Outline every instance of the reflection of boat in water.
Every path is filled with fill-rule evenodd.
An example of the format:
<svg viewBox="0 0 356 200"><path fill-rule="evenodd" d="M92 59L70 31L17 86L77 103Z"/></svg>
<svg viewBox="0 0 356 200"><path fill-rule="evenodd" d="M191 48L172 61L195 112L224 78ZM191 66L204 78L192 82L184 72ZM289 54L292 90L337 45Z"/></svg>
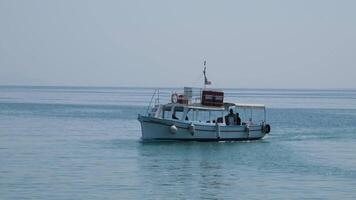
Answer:
<svg viewBox="0 0 356 200"><path fill-rule="evenodd" d="M147 115L139 115L138 118L141 124L142 132L142 139L173 140L186 140L209 141L242 140L255 140L260 139L270 132L270 126L266 121L266 109L264 105L260 104L245 104L224 102L224 93L220 90L207 89L205 86L210 83L206 78L204 69L205 82L204 89L197 90L192 88L184 87L184 93L180 94L174 92L171 96L171 102L164 104L160 104L159 97L159 90L156 90L152 97L149 107L147 111ZM256 111L262 111L260 120L256 120ZM245 114L240 116L238 113ZM152 105L153 99L155 103Z"/></svg>

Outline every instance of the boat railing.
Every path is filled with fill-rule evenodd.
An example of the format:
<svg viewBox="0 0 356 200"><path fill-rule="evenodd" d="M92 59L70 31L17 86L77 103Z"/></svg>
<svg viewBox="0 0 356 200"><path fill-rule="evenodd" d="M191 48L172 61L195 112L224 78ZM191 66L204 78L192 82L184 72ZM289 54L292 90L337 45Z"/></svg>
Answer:
<svg viewBox="0 0 356 200"><path fill-rule="evenodd" d="M201 101L201 97L199 96L200 97L196 96L198 97L193 97L191 103L196 104L196 103L200 103Z"/></svg>
<svg viewBox="0 0 356 200"><path fill-rule="evenodd" d="M147 108L147 115L149 112L150 108L152 108L154 106L158 105L160 102L160 91L159 89L155 89L155 90L152 96L149 104ZM154 104L152 107L152 103L154 100Z"/></svg>

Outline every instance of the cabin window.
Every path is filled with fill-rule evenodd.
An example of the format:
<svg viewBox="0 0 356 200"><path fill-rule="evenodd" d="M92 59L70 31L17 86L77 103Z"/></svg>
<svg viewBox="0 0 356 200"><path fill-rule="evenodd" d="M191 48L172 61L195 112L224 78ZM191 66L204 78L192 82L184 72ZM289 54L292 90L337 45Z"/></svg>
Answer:
<svg viewBox="0 0 356 200"><path fill-rule="evenodd" d="M181 111L179 111L175 110L172 114L172 119L173 117L174 112L175 114L176 119L177 117L177 120L182 120L183 116L183 112Z"/></svg>
<svg viewBox="0 0 356 200"><path fill-rule="evenodd" d="M217 123L215 122L222 123L223 123L224 112L220 111L212 111L210 116L211 116L210 118L212 123Z"/></svg>
<svg viewBox="0 0 356 200"><path fill-rule="evenodd" d="M163 113L163 117L161 118L167 119L171 119L182 120L183 116L184 112L183 114L183 109L180 107L175 107L173 110L173 111L168 108L165 109Z"/></svg>
<svg viewBox="0 0 356 200"><path fill-rule="evenodd" d="M190 109L187 113L187 119L191 120L192 121L196 121L206 123L213 123L215 124L218 120L220 117L220 122L218 123L222 123L222 119L223 113L222 111L196 110Z"/></svg>
<svg viewBox="0 0 356 200"><path fill-rule="evenodd" d="M262 109L258 109L244 108L240 108L236 110L239 113L241 120L242 123L247 123L251 120L254 123L258 124L263 122L264 120L264 110Z"/></svg>
<svg viewBox="0 0 356 200"><path fill-rule="evenodd" d="M219 112L213 111L201 111L199 114L199 121L207 123L215 123L219 114L217 113ZM220 115L221 117L221 114Z"/></svg>
<svg viewBox="0 0 356 200"><path fill-rule="evenodd" d="M165 110L164 112L163 110L163 118L166 119L171 119L172 117L172 112L170 111Z"/></svg>
<svg viewBox="0 0 356 200"><path fill-rule="evenodd" d="M189 109L186 115L186 116L185 120L189 120L193 121L194 119L193 115L194 111L191 109Z"/></svg>
<svg viewBox="0 0 356 200"><path fill-rule="evenodd" d="M210 121L209 116L209 111L200 111L199 114L199 121L204 122L209 122Z"/></svg>

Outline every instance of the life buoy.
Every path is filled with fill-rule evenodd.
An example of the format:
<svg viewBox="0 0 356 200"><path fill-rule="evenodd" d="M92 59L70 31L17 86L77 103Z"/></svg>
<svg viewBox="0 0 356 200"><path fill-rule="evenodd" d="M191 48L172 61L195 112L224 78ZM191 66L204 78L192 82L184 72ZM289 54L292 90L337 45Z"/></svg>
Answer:
<svg viewBox="0 0 356 200"><path fill-rule="evenodd" d="M177 103L178 101L178 94L177 93L173 93L171 96L171 102L173 103Z"/></svg>

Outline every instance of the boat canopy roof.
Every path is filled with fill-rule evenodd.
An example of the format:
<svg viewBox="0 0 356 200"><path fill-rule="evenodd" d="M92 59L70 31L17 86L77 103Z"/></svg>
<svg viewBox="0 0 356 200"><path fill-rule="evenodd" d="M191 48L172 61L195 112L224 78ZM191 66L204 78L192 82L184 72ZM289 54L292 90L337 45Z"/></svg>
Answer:
<svg viewBox="0 0 356 200"><path fill-rule="evenodd" d="M239 108L243 108L256 109L265 109L265 105L261 104L248 104L240 103L236 103L235 106Z"/></svg>
<svg viewBox="0 0 356 200"><path fill-rule="evenodd" d="M227 110L229 107L233 107L234 106L238 108L256 109L264 109L265 107L265 105L261 104L254 104L238 103L230 103L226 102L225 104L224 102L224 106Z"/></svg>
<svg viewBox="0 0 356 200"><path fill-rule="evenodd" d="M265 109L265 105L261 104L255 104L235 103L230 103L226 102L225 101L224 106L219 107L211 106L206 106L199 103L196 103L188 105L176 103L170 103L163 105L165 111L166 110L171 110L174 106L176 111L183 111L185 107L189 109L199 110L212 111L222 111L226 110L230 107L234 106L238 108L247 109Z"/></svg>
<svg viewBox="0 0 356 200"><path fill-rule="evenodd" d="M200 104L194 104L187 106L187 107L191 109L202 110L220 111L224 111L226 109L223 107L217 107L211 106L207 106Z"/></svg>

